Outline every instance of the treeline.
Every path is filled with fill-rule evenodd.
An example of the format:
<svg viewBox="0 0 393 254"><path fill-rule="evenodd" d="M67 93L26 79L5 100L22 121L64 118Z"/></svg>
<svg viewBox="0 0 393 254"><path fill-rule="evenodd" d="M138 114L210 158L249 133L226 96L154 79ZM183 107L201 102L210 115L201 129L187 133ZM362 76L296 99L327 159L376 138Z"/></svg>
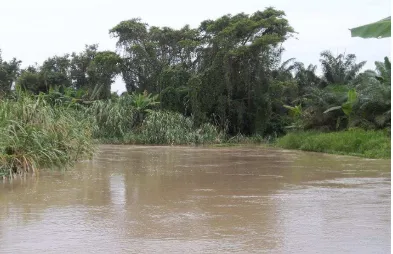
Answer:
<svg viewBox="0 0 393 254"><path fill-rule="evenodd" d="M126 85L127 93L138 95L143 93L157 95L158 109L177 112L192 119L192 124L198 127L206 123L213 124L229 135L243 134L247 135L276 136L284 134L288 129L314 129L331 131L345 129L349 127L359 127L367 129L382 129L390 126L390 62L388 58L381 62L376 62L376 70L361 72L365 62L357 62L354 54L333 56L329 51L321 53L322 76L316 74L317 65L306 66L292 58L282 62L283 43L295 33L285 18L284 12L270 8L249 15L242 13L235 15L226 15L215 20L205 20L196 28L184 27L180 29L150 26L139 19L133 19L121 22L110 30L110 35L117 38L118 53L107 51L99 51L97 45L89 45L80 53L75 53L49 58L40 65L20 69L21 62L16 59L5 61L0 58L0 90L3 95L10 94L13 87L36 94L47 93L52 90L84 102L89 102L97 100L113 102L120 99L110 89L115 77L121 75Z"/></svg>
<svg viewBox="0 0 393 254"><path fill-rule="evenodd" d="M63 91L67 88L75 90L75 96L82 96L93 99L105 99L110 97L110 89L115 77L120 71L121 58L115 52L107 51L98 51L98 45L85 46L85 50L79 54L75 53L51 57L44 61L42 65L29 66L24 69L20 69L21 61L14 58L10 61L3 61L0 54L0 94L6 94L10 92L14 84L19 88L23 90L32 92L33 94L48 93L50 89L56 89Z"/></svg>

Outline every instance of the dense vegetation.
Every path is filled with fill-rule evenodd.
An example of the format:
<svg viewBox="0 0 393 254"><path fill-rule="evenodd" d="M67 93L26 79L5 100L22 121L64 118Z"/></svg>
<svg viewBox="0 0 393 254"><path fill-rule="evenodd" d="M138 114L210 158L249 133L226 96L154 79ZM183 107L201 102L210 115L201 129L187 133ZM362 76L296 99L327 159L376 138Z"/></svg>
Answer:
<svg viewBox="0 0 393 254"><path fill-rule="evenodd" d="M0 175L9 175L30 172L35 173L39 168L44 167L52 168L70 165L79 158L83 158L92 154L93 150L93 146L91 137L90 124L80 113L77 109L69 106L57 105L51 105L48 101L44 94L35 97L18 93L15 98L2 100L0 104Z"/></svg>
<svg viewBox="0 0 393 254"><path fill-rule="evenodd" d="M207 123L197 126L191 117L186 117L180 113L163 110L158 110L155 106L157 103L157 97L146 93L140 94L124 95L118 98L110 99L106 101L95 101L90 105L84 109L86 118L90 118L93 126L94 126L93 137L104 143L152 144L178 144L201 144L216 143L221 141L222 135L214 125Z"/></svg>
<svg viewBox="0 0 393 254"><path fill-rule="evenodd" d="M314 131L290 133L283 137L278 139L277 144L280 147L291 149L298 149L306 151L312 151L339 154L343 154L352 155L370 158L390 158L390 150L391 142L384 131L368 131L361 129L350 129L349 131L324 133Z"/></svg>
<svg viewBox="0 0 393 254"><path fill-rule="evenodd" d="M284 12L269 8L250 15L242 13L235 15L226 15L216 20L205 20L195 29L188 26L178 29L150 26L138 19L122 21L110 30L110 35L117 39L118 52L98 51L98 45L86 45L82 52L50 57L40 65L31 66L21 69L21 60L5 61L0 57L1 138L0 152L3 168L15 168L27 170L18 156L31 155L29 165L43 166L59 165L91 150L90 136L102 142L122 143L177 144L219 143L236 140L232 137L256 136L258 140L271 140L288 132L314 130L321 132L343 131L355 127L370 131L390 129L390 62L388 58L376 63L376 70L360 72L366 62L357 62L354 54L340 54L336 56L327 51L321 53L322 75L317 75L317 65L306 66L292 58L282 62L283 43L293 35L294 31L285 18ZM110 91L116 75L121 75L128 90L120 96ZM18 111L32 115L26 119L19 116ZM390 131L385 131L385 140L390 139ZM31 147L25 146L31 140L37 143ZM298 144L283 147L300 148ZM353 151L364 155L368 152ZM59 120L59 128L53 126ZM292 137L301 134L291 134L287 139ZM13 131L14 139L8 134ZM25 108L33 108L28 113Z"/></svg>

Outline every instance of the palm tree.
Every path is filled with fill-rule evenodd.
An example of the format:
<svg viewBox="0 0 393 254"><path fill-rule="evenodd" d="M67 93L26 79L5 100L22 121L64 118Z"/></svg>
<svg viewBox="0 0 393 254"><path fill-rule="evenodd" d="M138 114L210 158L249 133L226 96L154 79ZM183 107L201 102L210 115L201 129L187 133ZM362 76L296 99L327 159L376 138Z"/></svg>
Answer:
<svg viewBox="0 0 393 254"><path fill-rule="evenodd" d="M381 128L390 126L391 100L391 64L389 59L385 56L384 62L375 62L376 70L368 70L361 74L359 76L354 83L355 88L359 94L359 101L355 109L357 111L357 115L362 116L362 120L367 122L372 127L376 126Z"/></svg>
<svg viewBox="0 0 393 254"><path fill-rule="evenodd" d="M373 77L380 81L380 82L390 86L391 84L391 63L387 56L384 58L384 62L379 62L377 61L375 62L376 70L366 70L365 72L368 76Z"/></svg>
<svg viewBox="0 0 393 254"><path fill-rule="evenodd" d="M321 78L317 76L316 72L317 66L311 64L306 67L308 68L305 68L304 64L300 62L296 62L295 65L295 79L297 82L299 90L299 97L300 97L304 96L307 91L312 87L318 87L321 82Z"/></svg>
<svg viewBox="0 0 393 254"><path fill-rule="evenodd" d="M296 67L296 65L294 64L295 58L290 58L282 63L280 66L272 71L272 75L273 79L281 81L285 81L292 80L293 78L292 72Z"/></svg>
<svg viewBox="0 0 393 254"><path fill-rule="evenodd" d="M356 78L357 75L365 64L365 61L356 64L356 56L353 54L344 55L346 54L340 54L336 57L329 51L325 51L321 53L321 57L320 61L322 66L323 74L323 87L332 84L339 84L346 85Z"/></svg>
<svg viewBox="0 0 393 254"><path fill-rule="evenodd" d="M306 128L321 128L327 130L333 130L344 127L340 121L344 114L342 111L328 111L329 113L323 113L327 110L338 105L341 105L345 103L347 99L347 95L349 88L348 86L340 85L329 85L323 88L317 87L308 87L306 93L303 97L303 104L305 105L305 109L303 114Z"/></svg>

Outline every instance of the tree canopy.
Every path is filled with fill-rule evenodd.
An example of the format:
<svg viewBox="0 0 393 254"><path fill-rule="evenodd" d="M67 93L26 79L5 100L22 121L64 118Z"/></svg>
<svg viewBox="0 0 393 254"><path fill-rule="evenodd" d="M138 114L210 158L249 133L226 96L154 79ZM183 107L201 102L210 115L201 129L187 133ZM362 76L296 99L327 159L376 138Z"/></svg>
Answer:
<svg viewBox="0 0 393 254"><path fill-rule="evenodd" d="M206 123L214 124L230 135L242 134L279 135L291 128L335 130L352 126L361 126L365 128L384 128L390 124L390 61L387 57L383 62L376 62L376 70L361 71L366 62L357 60L355 54L342 54L334 55L328 50L320 54L321 75L317 75L317 65L311 64L307 66L293 58L282 60L283 43L295 33L282 11L270 8L251 14L225 15L214 20L203 20L197 28L192 28L187 25L179 29L151 26L137 18L122 21L109 30L109 34L117 40L117 52L99 50L98 44L85 45L84 51L50 57L41 64L20 69L21 61L14 59L5 62L0 56L0 96L10 93L14 84L19 88L35 94L55 91L71 94L87 104L94 100L116 100L117 95L111 94L111 86L117 76L121 75L132 103L123 106L131 105L144 114L145 104L154 104L162 110L175 111L192 118L194 124L200 126Z"/></svg>
<svg viewBox="0 0 393 254"><path fill-rule="evenodd" d="M166 27L150 27L137 18L121 22L110 30L111 35L118 39L117 46L123 54L123 61L122 75L129 92L146 90L151 93L160 93L162 105L195 117L197 124L206 121L214 121L223 128L227 128L230 133L251 133L258 132L263 133L271 113L268 99L269 87L272 81L272 68L279 63L282 50L281 43L291 36L294 31L285 18L285 13L271 8L249 15L242 13L235 15L226 15L214 20L203 20L198 28L192 29L187 26L177 30Z"/></svg>

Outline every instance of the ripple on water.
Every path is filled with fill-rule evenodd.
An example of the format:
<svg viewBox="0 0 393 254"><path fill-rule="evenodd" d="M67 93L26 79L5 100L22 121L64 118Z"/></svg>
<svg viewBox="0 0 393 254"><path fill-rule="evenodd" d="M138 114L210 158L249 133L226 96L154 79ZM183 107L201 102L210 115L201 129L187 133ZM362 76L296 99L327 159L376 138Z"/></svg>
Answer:
<svg viewBox="0 0 393 254"><path fill-rule="evenodd" d="M21 183L14 182L0 187L0 253L59 253L63 252L84 253L285 253L390 253L390 161L373 160L290 151L276 149L183 147L125 146L109 146L102 146L91 161L80 162L73 170L62 173L47 173L32 181L24 179Z"/></svg>

